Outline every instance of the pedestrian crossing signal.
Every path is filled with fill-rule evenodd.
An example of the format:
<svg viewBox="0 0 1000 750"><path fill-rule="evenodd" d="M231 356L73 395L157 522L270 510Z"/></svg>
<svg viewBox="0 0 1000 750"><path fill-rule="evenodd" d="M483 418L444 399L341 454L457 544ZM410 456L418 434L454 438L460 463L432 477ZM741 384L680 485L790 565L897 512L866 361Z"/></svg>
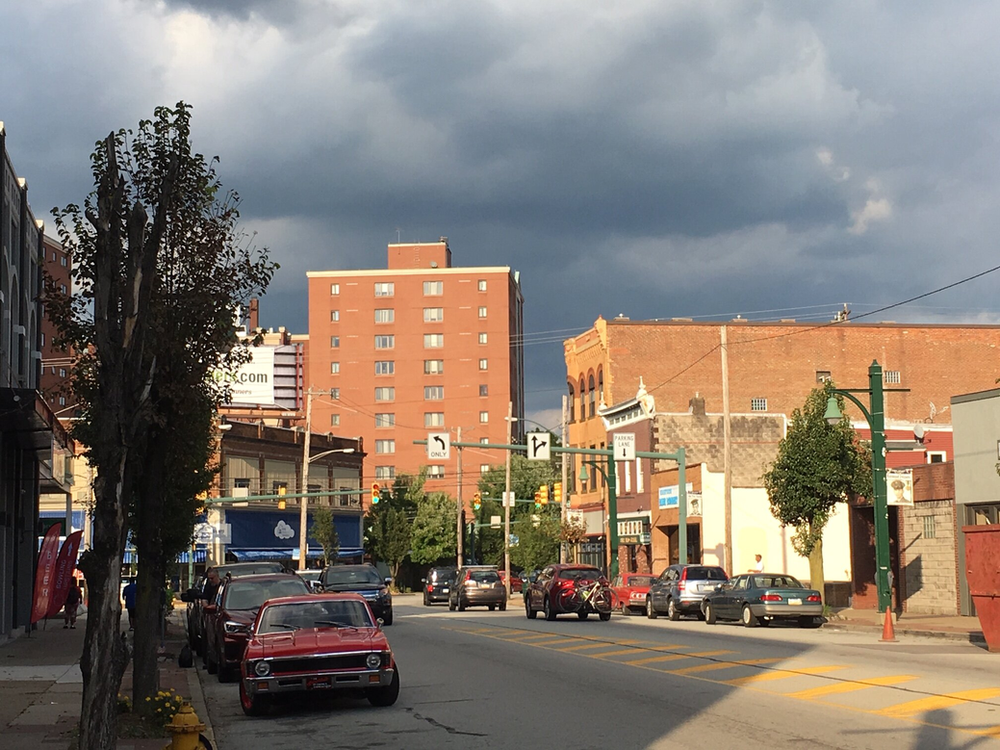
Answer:
<svg viewBox="0 0 1000 750"><path fill-rule="evenodd" d="M380 501L380 486L377 482L373 482L371 488L371 500L372 504L378 504Z"/></svg>

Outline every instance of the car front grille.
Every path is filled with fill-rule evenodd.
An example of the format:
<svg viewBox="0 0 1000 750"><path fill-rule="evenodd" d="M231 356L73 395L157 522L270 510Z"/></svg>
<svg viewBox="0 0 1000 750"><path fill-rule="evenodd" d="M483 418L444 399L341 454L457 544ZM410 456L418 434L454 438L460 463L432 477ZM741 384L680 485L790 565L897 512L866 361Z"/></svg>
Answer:
<svg viewBox="0 0 1000 750"><path fill-rule="evenodd" d="M273 674L278 675L308 672L359 669L367 669L366 662L368 652L350 654L275 660L271 662Z"/></svg>

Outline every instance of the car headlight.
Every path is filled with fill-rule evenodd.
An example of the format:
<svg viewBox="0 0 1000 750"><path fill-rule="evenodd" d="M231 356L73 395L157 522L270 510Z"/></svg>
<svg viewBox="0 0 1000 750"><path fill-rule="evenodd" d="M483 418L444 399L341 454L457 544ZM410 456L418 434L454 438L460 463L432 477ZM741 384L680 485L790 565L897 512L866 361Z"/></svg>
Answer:
<svg viewBox="0 0 1000 750"><path fill-rule="evenodd" d="M271 670L269 662L262 660L255 663L253 670L257 676L264 677L270 674Z"/></svg>
<svg viewBox="0 0 1000 750"><path fill-rule="evenodd" d="M370 653L366 659L366 663L369 669L377 669L381 665L382 659L381 655L378 653Z"/></svg>
<svg viewBox="0 0 1000 750"><path fill-rule="evenodd" d="M224 626L225 632L229 634L244 633L249 632L249 626L248 624L232 621L225 621Z"/></svg>

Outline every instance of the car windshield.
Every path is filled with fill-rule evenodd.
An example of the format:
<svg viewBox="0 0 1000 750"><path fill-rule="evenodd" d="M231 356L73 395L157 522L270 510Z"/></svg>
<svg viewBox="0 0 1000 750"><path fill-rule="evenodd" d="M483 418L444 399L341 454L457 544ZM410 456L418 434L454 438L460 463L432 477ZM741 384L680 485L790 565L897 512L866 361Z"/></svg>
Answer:
<svg viewBox="0 0 1000 750"><path fill-rule="evenodd" d="M360 586L365 585L381 585L383 581L375 567L333 567L326 570L322 581L326 586L335 585Z"/></svg>
<svg viewBox="0 0 1000 750"><path fill-rule="evenodd" d="M299 571L298 575L305 580L312 581L318 581L323 571L317 570L306 570L304 571Z"/></svg>
<svg viewBox="0 0 1000 750"><path fill-rule="evenodd" d="M246 610L259 608L267 599L299 595L309 593L308 588L304 582L296 577L281 580L261 581L236 581L229 584L223 605L228 610Z"/></svg>
<svg viewBox="0 0 1000 750"><path fill-rule="evenodd" d="M442 570L435 570L431 572L431 580L438 583L449 582L454 580L457 571L453 569L444 569Z"/></svg>
<svg viewBox="0 0 1000 750"><path fill-rule="evenodd" d="M637 576L629 576L624 583L629 586L651 586L653 578L652 576L639 575Z"/></svg>
<svg viewBox="0 0 1000 750"><path fill-rule="evenodd" d="M686 568L685 580L712 580L723 581L728 579L727 575L721 568L715 567L705 567L698 566Z"/></svg>
<svg viewBox="0 0 1000 750"><path fill-rule="evenodd" d="M470 571L467 580L483 583L495 583L501 581L497 571L488 570L484 571L474 570L476 571Z"/></svg>
<svg viewBox="0 0 1000 750"><path fill-rule="evenodd" d="M333 627L374 627L367 607L361 601L347 601L327 600L270 605L262 613L257 633L261 634L314 628Z"/></svg>
<svg viewBox="0 0 1000 750"><path fill-rule="evenodd" d="M602 575L599 570L592 568L563 569L559 574L559 578L566 580L593 580L598 578Z"/></svg>
<svg viewBox="0 0 1000 750"><path fill-rule="evenodd" d="M753 588L792 588L797 589L804 588L802 584L796 579L790 576L776 575L778 576L753 576Z"/></svg>
<svg viewBox="0 0 1000 750"><path fill-rule="evenodd" d="M275 573L280 573L285 569L281 563L273 562L261 562L257 563L249 563L221 566L215 569L222 579L228 574L233 577Z"/></svg>

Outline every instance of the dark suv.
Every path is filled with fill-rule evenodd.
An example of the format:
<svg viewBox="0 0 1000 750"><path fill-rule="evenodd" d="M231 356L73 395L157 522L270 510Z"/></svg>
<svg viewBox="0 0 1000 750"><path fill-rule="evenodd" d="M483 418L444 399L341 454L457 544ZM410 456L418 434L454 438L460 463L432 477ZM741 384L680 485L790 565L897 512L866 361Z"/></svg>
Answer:
<svg viewBox="0 0 1000 750"><path fill-rule="evenodd" d="M391 625L393 621L392 598L388 585L393 578L383 578L377 569L372 564L358 564L356 565L336 565L325 568L320 581L324 592L339 593L357 593L364 597L375 617L381 619L386 626Z"/></svg>
<svg viewBox="0 0 1000 750"><path fill-rule="evenodd" d="M668 567L652 582L646 600L646 611L648 619L656 619L659 614L666 614L671 621L679 620L682 614L692 614L701 617L701 606L704 598L720 584L728 579L728 575L721 567L696 564L676 564Z"/></svg>
<svg viewBox="0 0 1000 750"><path fill-rule="evenodd" d="M426 578L420 580L424 584L423 599L423 605L428 606L435 602L448 602L450 590L454 583L456 575L456 567L440 567L432 568L428 573Z"/></svg>

